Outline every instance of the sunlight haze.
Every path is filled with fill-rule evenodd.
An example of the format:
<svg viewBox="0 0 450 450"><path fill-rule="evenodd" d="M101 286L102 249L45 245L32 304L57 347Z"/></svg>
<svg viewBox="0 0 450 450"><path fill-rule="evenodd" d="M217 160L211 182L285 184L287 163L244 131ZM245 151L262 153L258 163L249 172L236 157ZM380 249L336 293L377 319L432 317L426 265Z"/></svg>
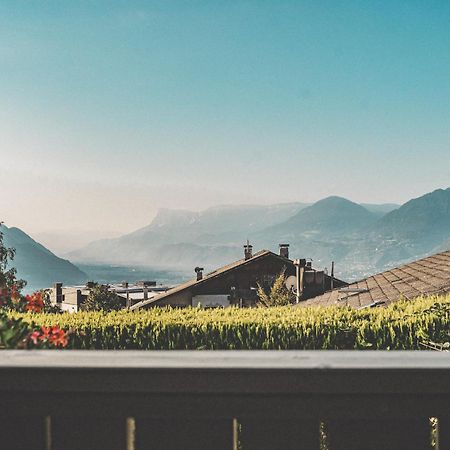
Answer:
<svg viewBox="0 0 450 450"><path fill-rule="evenodd" d="M296 1L190 2L97 1L61 2L0 1L0 204L1 218L10 226L18 226L34 233L50 230L105 230L105 234L131 231L148 224L160 207L200 210L218 204L312 202L333 194L362 203L400 203L449 184L450 174L450 27L450 3L441 1L425 2Z"/></svg>

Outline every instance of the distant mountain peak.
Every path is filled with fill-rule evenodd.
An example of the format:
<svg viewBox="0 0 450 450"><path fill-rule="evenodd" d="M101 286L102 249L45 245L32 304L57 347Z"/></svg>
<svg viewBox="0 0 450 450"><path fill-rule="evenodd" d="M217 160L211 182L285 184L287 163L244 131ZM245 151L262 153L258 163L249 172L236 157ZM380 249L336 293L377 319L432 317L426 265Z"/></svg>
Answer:
<svg viewBox="0 0 450 450"><path fill-rule="evenodd" d="M200 211L161 209L151 224L133 233L109 241L95 242L71 254L71 259L85 262L89 261L189 269L199 264L213 268L240 257L242 243L249 237L255 248L275 248L281 241L290 243L291 254L296 257L312 257L317 264L329 265L331 261L335 261L340 271L352 277L366 276L388 263L397 263L399 258L418 257L450 242L449 189L437 190L399 206L395 204L360 204L339 196L330 196L310 205L295 203L268 205L221 205Z"/></svg>
<svg viewBox="0 0 450 450"><path fill-rule="evenodd" d="M28 284L27 288L32 290L50 287L55 281L59 281L70 284L75 284L87 281L87 275L67 260L62 259L53 254L52 252L33 239L19 228L13 227L9 228L3 225L0 228L4 235L4 244L8 247L12 247L16 249L16 254L11 266L16 268L18 272L18 277L26 280Z"/></svg>
<svg viewBox="0 0 450 450"><path fill-rule="evenodd" d="M396 210L392 211L380 219L377 229L379 235L382 235L394 240L399 243L410 246L418 251L424 251L428 248L441 245L442 241L450 237L450 188L445 189L439 189L409 201Z"/></svg>
<svg viewBox="0 0 450 450"><path fill-rule="evenodd" d="M323 207L354 207L359 210L360 208L365 209L361 205L343 197L337 196L330 196L318 201L309 207L311 208L314 207L314 208Z"/></svg>

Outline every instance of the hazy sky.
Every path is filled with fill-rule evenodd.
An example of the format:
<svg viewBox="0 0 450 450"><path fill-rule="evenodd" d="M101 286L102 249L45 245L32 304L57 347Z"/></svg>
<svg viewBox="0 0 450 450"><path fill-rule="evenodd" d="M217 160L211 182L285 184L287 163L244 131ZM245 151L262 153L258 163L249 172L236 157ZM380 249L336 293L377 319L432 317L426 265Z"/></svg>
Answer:
<svg viewBox="0 0 450 450"><path fill-rule="evenodd" d="M130 231L148 223L159 206L196 209L223 203L264 203L284 201L313 201L329 195L341 195L360 202L401 202L450 183L450 1L317 1L80 1L0 1L0 219L31 232L59 229Z"/></svg>

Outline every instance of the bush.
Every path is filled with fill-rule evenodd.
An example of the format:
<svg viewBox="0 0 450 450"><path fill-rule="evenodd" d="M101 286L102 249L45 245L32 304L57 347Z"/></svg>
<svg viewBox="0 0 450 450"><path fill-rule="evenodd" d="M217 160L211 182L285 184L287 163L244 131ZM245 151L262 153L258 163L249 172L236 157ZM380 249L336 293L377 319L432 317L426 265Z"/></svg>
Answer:
<svg viewBox="0 0 450 450"><path fill-rule="evenodd" d="M61 329L57 326L39 326L26 321L21 318L8 317L5 311L0 311L0 349L7 349L56 348L63 348L67 347L69 340L69 333Z"/></svg>
<svg viewBox="0 0 450 450"><path fill-rule="evenodd" d="M289 305L295 303L296 297L292 291L288 290L285 284L286 279L285 274L285 270L283 270L278 276L272 286L271 286L270 290L265 289L259 283L257 293L259 299L258 306L270 307L279 306L284 306Z"/></svg>
<svg viewBox="0 0 450 450"><path fill-rule="evenodd" d="M423 349L427 343L448 340L450 317L450 295L443 297L430 297L407 301L402 300L387 307L361 310L334 307L310 308L294 308L290 306L271 308L240 309L236 308L218 309L208 309L190 308L184 309L156 308L145 311L83 312L72 314L39 314L10 312L12 318L22 318L24 322L34 326L57 326L71 332L68 348L89 349L313 349Z"/></svg>
<svg viewBox="0 0 450 450"><path fill-rule="evenodd" d="M120 296L113 292L109 290L109 286L96 283L93 283L88 296L85 302L81 305L81 309L85 311L114 311L123 308L123 301Z"/></svg>

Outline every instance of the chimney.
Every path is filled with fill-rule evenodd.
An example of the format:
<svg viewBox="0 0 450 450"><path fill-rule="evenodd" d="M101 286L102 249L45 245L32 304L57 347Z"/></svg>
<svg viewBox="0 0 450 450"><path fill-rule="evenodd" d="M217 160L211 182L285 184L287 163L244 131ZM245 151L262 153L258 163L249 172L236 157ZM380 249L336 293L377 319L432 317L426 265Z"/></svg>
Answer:
<svg viewBox="0 0 450 450"><path fill-rule="evenodd" d="M315 281L316 289L318 289L320 293L321 294L325 292L325 275L323 270L321 271L316 271L314 281Z"/></svg>
<svg viewBox="0 0 450 450"><path fill-rule="evenodd" d="M293 262L296 267L296 303L299 303L302 299L304 287L304 275L305 271L306 261L305 259L295 259Z"/></svg>
<svg viewBox="0 0 450 450"><path fill-rule="evenodd" d="M331 266L331 278L330 276L331 283L330 287L332 291L334 288L334 261L332 261Z"/></svg>
<svg viewBox="0 0 450 450"><path fill-rule="evenodd" d="M129 283L125 281L123 283L122 281L122 286L125 290L126 288L126 307L128 310L131 306L130 294L129 287Z"/></svg>
<svg viewBox="0 0 450 450"><path fill-rule="evenodd" d="M244 245L244 259L247 260L253 257L252 252L253 246L249 244L248 240L247 242L248 243Z"/></svg>
<svg viewBox="0 0 450 450"><path fill-rule="evenodd" d="M194 267L196 268L194 269L197 275L197 281L201 280L203 277L203 272L204 268L200 267L196 266L198 267Z"/></svg>
<svg viewBox="0 0 450 450"><path fill-rule="evenodd" d="M279 255L282 257L289 259L289 244L279 244Z"/></svg>
<svg viewBox="0 0 450 450"><path fill-rule="evenodd" d="M63 283L57 282L58 283L54 283L54 288L55 298L57 303L61 303L63 300L62 289Z"/></svg>

